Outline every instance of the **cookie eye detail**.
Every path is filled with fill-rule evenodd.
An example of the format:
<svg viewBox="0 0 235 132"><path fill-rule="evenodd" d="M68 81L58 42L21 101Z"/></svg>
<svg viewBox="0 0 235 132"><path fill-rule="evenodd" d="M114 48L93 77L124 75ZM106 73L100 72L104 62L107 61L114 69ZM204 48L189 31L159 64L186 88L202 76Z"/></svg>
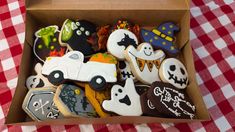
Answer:
<svg viewBox="0 0 235 132"><path fill-rule="evenodd" d="M80 27L80 30L83 31L85 30L84 27Z"/></svg>
<svg viewBox="0 0 235 132"><path fill-rule="evenodd" d="M37 101L33 103L33 106L37 108L38 106L39 108L39 101L38 103Z"/></svg>
<svg viewBox="0 0 235 132"><path fill-rule="evenodd" d="M119 68L121 69L125 69L126 67L126 66L125 62L121 61L119 63Z"/></svg>
<svg viewBox="0 0 235 132"><path fill-rule="evenodd" d="M184 75L185 75L185 72L183 68L180 68L181 73Z"/></svg>
<svg viewBox="0 0 235 132"><path fill-rule="evenodd" d="M115 96L118 96L117 92L116 94L115 92Z"/></svg>
<svg viewBox="0 0 235 132"><path fill-rule="evenodd" d="M118 89L118 92L122 93L122 89Z"/></svg>
<svg viewBox="0 0 235 132"><path fill-rule="evenodd" d="M175 65L170 65L170 69L171 71L175 71L176 68Z"/></svg>
<svg viewBox="0 0 235 132"><path fill-rule="evenodd" d="M149 47L149 50L151 50L151 47Z"/></svg>
<svg viewBox="0 0 235 132"><path fill-rule="evenodd" d="M144 49L147 49L147 47L144 47Z"/></svg>
<svg viewBox="0 0 235 132"><path fill-rule="evenodd" d="M90 32L89 31L85 31L86 36L89 36L90 34Z"/></svg>
<svg viewBox="0 0 235 132"><path fill-rule="evenodd" d="M77 30L76 34L77 32L77 36L78 34L79 36L83 33L79 30Z"/></svg>

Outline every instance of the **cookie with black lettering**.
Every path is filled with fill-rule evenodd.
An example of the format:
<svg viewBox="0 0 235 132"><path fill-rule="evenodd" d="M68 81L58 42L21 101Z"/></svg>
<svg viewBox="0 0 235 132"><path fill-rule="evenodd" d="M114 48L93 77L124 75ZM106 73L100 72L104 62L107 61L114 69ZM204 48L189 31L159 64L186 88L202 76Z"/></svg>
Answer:
<svg viewBox="0 0 235 132"><path fill-rule="evenodd" d="M159 112L170 117L175 118L194 119L195 117L195 113L196 109L194 105L190 102L187 96L182 90L178 90L177 88L172 85L168 83L158 82L154 82L151 86L147 93L147 97Z"/></svg>
<svg viewBox="0 0 235 132"><path fill-rule="evenodd" d="M63 116L59 110L58 109L53 100L55 93L55 89L53 88L43 88L37 89L33 88L29 90L26 96L22 105L23 110L34 120L38 121L42 121L50 119L56 119L63 118Z"/></svg>
<svg viewBox="0 0 235 132"><path fill-rule="evenodd" d="M63 47L60 45L58 40L60 31L59 30L58 26L54 25L53 25L51 26L50 26L42 28L35 33L35 35L36 39L35 39L33 47L33 51L35 55L39 60L43 62L45 61L47 57L52 56L63 56L66 52L66 47Z"/></svg>

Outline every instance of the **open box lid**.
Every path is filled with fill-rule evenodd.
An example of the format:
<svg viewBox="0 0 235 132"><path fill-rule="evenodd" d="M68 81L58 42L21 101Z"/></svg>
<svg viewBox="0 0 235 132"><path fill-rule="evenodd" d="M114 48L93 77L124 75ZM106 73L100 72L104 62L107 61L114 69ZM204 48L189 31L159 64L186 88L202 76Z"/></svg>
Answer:
<svg viewBox="0 0 235 132"><path fill-rule="evenodd" d="M121 1L117 0L25 0L26 8L28 10L75 10L73 9L80 10L130 10L189 10L190 6L189 2L191 1L189 0L125 0Z"/></svg>

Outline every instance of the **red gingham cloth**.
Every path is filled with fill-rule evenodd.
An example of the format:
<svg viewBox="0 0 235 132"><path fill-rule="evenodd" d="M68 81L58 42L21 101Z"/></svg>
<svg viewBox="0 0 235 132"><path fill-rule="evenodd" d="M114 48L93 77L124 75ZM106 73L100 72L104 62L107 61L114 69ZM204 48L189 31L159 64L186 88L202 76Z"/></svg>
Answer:
<svg viewBox="0 0 235 132"><path fill-rule="evenodd" d="M122 131L171 131L175 130L188 131L235 131L235 72L234 74L235 66L235 10L235 4L234 0L193 0L191 4L191 27L190 31L191 45L193 49L194 62L197 71L196 76L201 91L212 120L205 122L173 124L174 123L164 124L144 124L138 125L128 124L106 125L76 125L54 126L8 126L4 125L5 118L7 114L15 89L17 81L17 76L19 72L19 66L21 59L25 28L24 23L25 11L24 2L15 0L0 0L0 82L0 131L8 130L13 131L64 131L62 130L71 131Z"/></svg>

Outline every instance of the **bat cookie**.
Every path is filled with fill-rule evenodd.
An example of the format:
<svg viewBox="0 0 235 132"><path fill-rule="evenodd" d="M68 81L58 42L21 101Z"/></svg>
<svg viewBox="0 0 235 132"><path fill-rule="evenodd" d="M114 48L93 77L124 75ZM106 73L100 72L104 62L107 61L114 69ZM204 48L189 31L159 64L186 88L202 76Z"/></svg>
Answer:
<svg viewBox="0 0 235 132"><path fill-rule="evenodd" d="M30 89L27 94L22 105L23 110L34 120L39 121L43 121L49 119L56 119L63 118L63 116L58 109L53 100L53 98L55 94L55 89L53 88L42 88L38 89Z"/></svg>
<svg viewBox="0 0 235 132"><path fill-rule="evenodd" d="M141 29L141 36L144 42L148 42L148 43L152 44L152 46L156 49L161 49L169 56L175 56L179 53L179 49L177 47L175 43L175 38L174 34L175 32L179 32L179 27L172 22L167 22L162 24L156 28L155 27L152 31L144 30L146 29Z"/></svg>
<svg viewBox="0 0 235 132"><path fill-rule="evenodd" d="M165 82L169 83L176 87L176 88L183 89L187 87L188 83L188 74L186 69L184 65L178 60L174 58L167 58L169 59L165 59L162 63L159 70L159 75L162 81Z"/></svg>
<svg viewBox="0 0 235 132"><path fill-rule="evenodd" d="M26 86L28 89L35 88L50 87L54 87L54 85L50 83L46 77L42 75L41 71L42 69L42 65L39 63L38 62L35 66L34 71L35 69L36 75L32 75L27 78L26 82Z"/></svg>
<svg viewBox="0 0 235 132"><path fill-rule="evenodd" d="M79 51L83 53L86 58L96 52L94 50L92 47L93 45L97 45L96 34L96 25L88 21L84 20L72 21L74 20L67 19L63 24L60 34L59 39L61 45L63 46L67 46L69 50L74 50Z"/></svg>
<svg viewBox="0 0 235 132"><path fill-rule="evenodd" d="M142 115L142 111L140 103L140 97L136 91L135 88L133 80L129 78L130 79L127 79L124 87L123 87L119 85L114 85L111 90L111 99L109 100L104 100L102 104L102 107L107 111L113 112L119 115L126 116L138 116Z"/></svg>
<svg viewBox="0 0 235 132"><path fill-rule="evenodd" d="M119 61L118 65L118 69L119 77L120 81L124 81L128 78L130 78L134 80L136 79L134 75L131 70L129 63L126 61Z"/></svg>
<svg viewBox="0 0 235 132"><path fill-rule="evenodd" d="M125 59L124 54L124 50L130 45L134 46L136 48L138 45L138 40L134 33L131 32L131 31L123 29L118 29L116 30L110 34L110 35L107 42L107 48L108 52L112 54L114 56L120 60L124 60Z"/></svg>
<svg viewBox="0 0 235 132"><path fill-rule="evenodd" d="M62 114L66 117L97 117L97 113L95 111L93 107L87 99L83 90L79 87L74 85L66 84L62 84L57 88L56 93L54 99L55 104L57 105Z"/></svg>
<svg viewBox="0 0 235 132"><path fill-rule="evenodd" d="M39 60L43 62L45 61L47 57L52 56L63 56L66 52L66 47L63 47L60 45L58 40L59 34L58 26L54 25L53 26L49 26L41 29L36 32L35 34L36 38L34 42L33 49L33 51L35 55Z"/></svg>
<svg viewBox="0 0 235 132"><path fill-rule="evenodd" d="M178 118L191 119L195 118L195 106L192 104L191 103L183 92L182 90L179 90L172 85L168 83L158 82L154 82L149 90L148 89L147 97L155 107L158 111L168 116L169 117Z"/></svg>
<svg viewBox="0 0 235 132"><path fill-rule="evenodd" d="M135 47L131 46L130 46L125 50L124 54L126 59L130 65L133 73L136 78L143 83L147 84L151 84L152 82L159 81L158 70L160 66L160 64L165 57L165 55L163 51L159 50L154 51L152 47L149 43L143 43L139 45L137 49Z"/></svg>

